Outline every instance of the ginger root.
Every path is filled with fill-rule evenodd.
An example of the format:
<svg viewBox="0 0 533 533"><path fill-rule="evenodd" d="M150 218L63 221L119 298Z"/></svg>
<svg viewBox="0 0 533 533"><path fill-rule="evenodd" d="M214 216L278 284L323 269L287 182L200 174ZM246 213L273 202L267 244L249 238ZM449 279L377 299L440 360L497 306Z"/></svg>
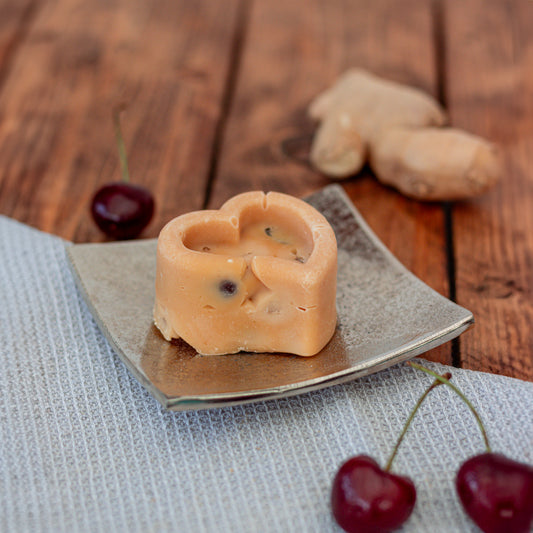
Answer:
<svg viewBox="0 0 533 533"><path fill-rule="evenodd" d="M443 128L447 118L440 105L423 91L379 78L363 70L351 69L342 76L335 85L318 96L309 107L309 115L320 123L312 144L310 157L312 165L328 176L340 179L355 175L367 161L378 179L384 183L395 187L405 195L421 200L461 200L483 193L495 183L501 174L501 165L498 151L494 145L477 136L452 128Z"/></svg>

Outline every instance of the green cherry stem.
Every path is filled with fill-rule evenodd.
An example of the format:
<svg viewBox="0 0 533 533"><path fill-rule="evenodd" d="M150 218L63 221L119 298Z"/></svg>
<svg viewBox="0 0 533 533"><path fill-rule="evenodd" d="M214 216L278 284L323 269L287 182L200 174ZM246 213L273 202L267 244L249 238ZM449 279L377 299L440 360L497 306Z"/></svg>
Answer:
<svg viewBox="0 0 533 533"><path fill-rule="evenodd" d="M130 181L127 158L126 150L120 122L120 114L124 108L120 107L115 109L113 113L113 119L115 134L119 155L122 179L123 182L129 183Z"/></svg>
<svg viewBox="0 0 533 533"><path fill-rule="evenodd" d="M491 449L486 431L480 415L468 399L456 386L451 383L445 377L441 376L429 369L411 361L408 361L407 364L432 376L437 380L451 388L465 403L469 408L475 417L483 437L487 453L491 453Z"/></svg>
<svg viewBox="0 0 533 533"><path fill-rule="evenodd" d="M406 433L412 421L421 405L432 390L443 383L443 380L437 378L442 378L442 376L436 375L437 379L428 387L424 393L419 399L409 415L409 416L396 443L392 453L390 457L384 470L389 472L393 462L393 461L397 454L400 445L403 440ZM449 373L444 374L444 378L446 381L451 378L451 374Z"/></svg>

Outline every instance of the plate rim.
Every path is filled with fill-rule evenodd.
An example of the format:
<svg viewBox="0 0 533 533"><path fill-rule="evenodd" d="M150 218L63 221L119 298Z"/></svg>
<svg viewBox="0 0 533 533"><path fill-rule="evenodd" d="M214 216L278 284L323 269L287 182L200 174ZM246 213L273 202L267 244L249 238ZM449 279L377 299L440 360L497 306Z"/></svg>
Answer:
<svg viewBox="0 0 533 533"><path fill-rule="evenodd" d="M172 411L180 411L216 408L277 399L306 393L343 383L378 372L412 358L455 338L473 326L475 322L472 312L442 295L415 275L397 259L375 234L341 186L337 184L330 184L303 198L307 200L327 190L333 190L348 209L365 235L385 256L390 265L416 283L420 284L439 298L445 300L464 312L464 316L447 327L436 332L407 342L377 356L340 371L299 382L268 388L237 392L228 392L186 395L170 395L160 390L134 363L117 344L92 302L82 277L76 267L75 250L82 247L123 246L153 245L157 238L99 243L65 243L69 267L77 287L97 324L114 351L141 385L166 409Z"/></svg>

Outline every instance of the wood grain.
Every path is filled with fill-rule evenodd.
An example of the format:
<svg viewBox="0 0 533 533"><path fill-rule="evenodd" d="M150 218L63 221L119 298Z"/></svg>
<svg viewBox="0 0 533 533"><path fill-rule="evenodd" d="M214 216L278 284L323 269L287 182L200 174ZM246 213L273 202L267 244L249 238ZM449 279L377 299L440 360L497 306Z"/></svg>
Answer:
<svg viewBox="0 0 533 533"><path fill-rule="evenodd" d="M454 205L449 227L442 205L414 202L379 184L368 170L344 183L345 190L379 238L409 270L446 297L455 289L457 301L474 312L478 325L451 348L450 343L424 355L432 360L533 380L533 187L531 170L533 166L533 1L527 0L406 0L402 2L355 0L228 0L224 2L177 0L0 0L0 212L36 227L79 242L104 240L87 213L91 197L99 186L120 177L111 119L112 107L126 102L123 124L133 181L149 186L157 200L156 218L142 236L156 236L164 223L176 215L206 206L217 207L235 193L257 188L305 196L330 182L307 165L307 153L314 126L305 115L308 103L350 66L366 67L376 73L444 97L453 124L497 141L503 149L506 170L501 183L490 193L474 201ZM451 228L454 247L446 250ZM454 265L456 278L448 279Z"/></svg>
<svg viewBox="0 0 533 533"><path fill-rule="evenodd" d="M126 0L86 2L79 0L63 0L59 2L42 2L34 21L12 64L0 94L0 212L42 229L76 241L96 241L104 239L88 215L89 200L100 185L119 178L118 160L111 119L112 107L122 103L127 105L123 126L133 182L148 186L156 195L157 215L143 236L156 236L164 223L177 214L202 207L209 172L214 133L219 120L239 8L238 0L220 2L176 0Z"/></svg>
<svg viewBox="0 0 533 533"><path fill-rule="evenodd" d="M0 86L7 75L13 58L16 54L20 45L24 40L28 29L31 24L37 9L36 0L22 0L15 2L11 0L0 0Z"/></svg>
<svg viewBox="0 0 533 533"><path fill-rule="evenodd" d="M288 147L305 149L296 156L306 158L305 145L315 126L306 118L306 108L311 99L333 82L340 73L352 66L365 67L383 76L420 87L434 94L437 90L431 2L406 1L400 9L389 2L381 0L375 2L334 0L330 2L293 0L288 2L253 2L249 17L244 49L235 91L224 135L224 141L209 206L215 207L234 194L252 189L275 190L303 196L329 183L328 179L287 155L283 150L284 141L293 139ZM346 191L377 235L405 266L440 293L448 296L444 219L441 206L416 203L379 184L367 171L363 175L345 182ZM451 364L451 350L449 344L427 353L425 357Z"/></svg>
<svg viewBox="0 0 533 533"><path fill-rule="evenodd" d="M486 137L498 143L503 151L505 167L501 182L493 191L475 201L457 205L454 209L454 233L458 302L473 311L477 324L472 333L461 338L461 359L465 367L533 380L533 173L533 32L533 2L526 0L500 1L470 0L461 3L452 1L445 3L445 33L447 37L447 99L453 124Z"/></svg>

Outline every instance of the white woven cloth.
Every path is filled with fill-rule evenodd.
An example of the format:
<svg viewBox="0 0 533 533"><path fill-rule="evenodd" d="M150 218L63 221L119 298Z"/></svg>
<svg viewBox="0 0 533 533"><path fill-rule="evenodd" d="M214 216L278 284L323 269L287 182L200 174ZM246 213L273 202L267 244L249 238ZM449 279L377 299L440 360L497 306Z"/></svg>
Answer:
<svg viewBox="0 0 533 533"><path fill-rule="evenodd" d="M351 383L288 399L206 411L177 413L166 412L129 373L104 339L74 284L61 239L37 231L5 217L0 220L0 532L320 532L339 531L330 514L329 499L331 481L340 463L354 454L369 454L384 464L411 408L432 379L404 364ZM462 460L483 450L483 442L471 413L447 387L438 387L424 404L399 452L392 470L412 477L418 489L417 508L402 530L412 532L442 531L447 532L477 531L461 509L454 490L454 475ZM493 449L517 460L533 463L533 383L482 373L452 369L453 380L469 396L485 420ZM428 364L442 372L443 366Z"/></svg>

